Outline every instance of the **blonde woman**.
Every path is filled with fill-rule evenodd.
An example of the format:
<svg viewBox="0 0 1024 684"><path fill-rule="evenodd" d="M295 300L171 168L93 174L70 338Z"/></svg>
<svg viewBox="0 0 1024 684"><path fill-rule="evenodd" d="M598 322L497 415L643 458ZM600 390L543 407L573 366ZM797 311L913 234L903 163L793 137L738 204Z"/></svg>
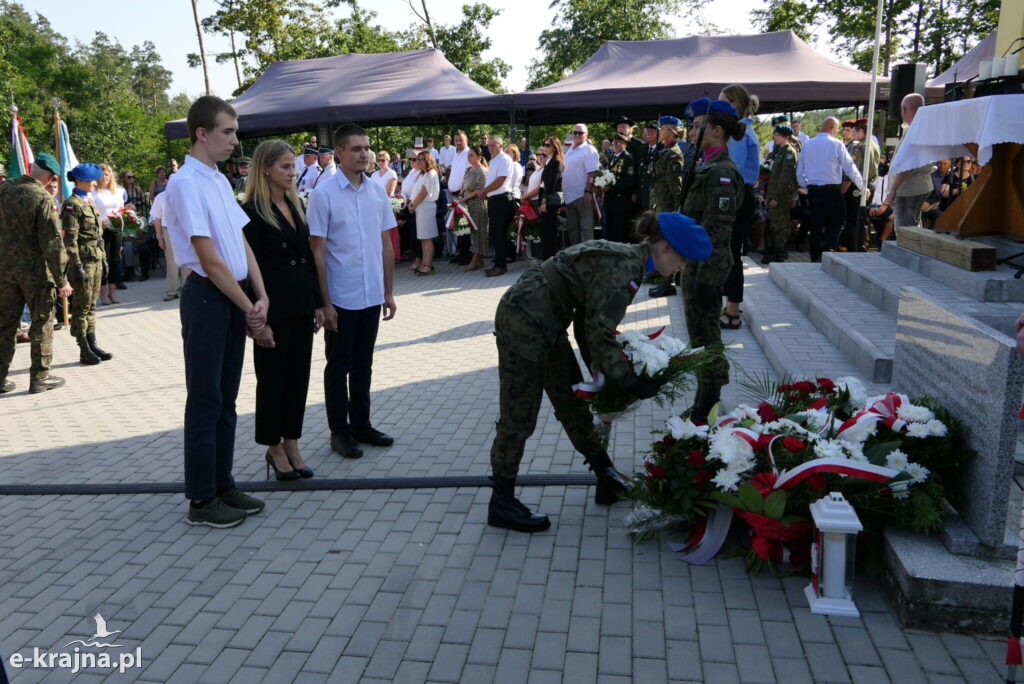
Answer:
<svg viewBox="0 0 1024 684"><path fill-rule="evenodd" d="M314 332L320 327L314 313L323 303L309 238L308 226L301 202L295 192L295 157L290 145L280 139L262 142L255 150L242 207L251 220L243 230L259 268L269 300L267 323L263 332L255 337L253 357L257 380L255 423L255 441L268 448L265 456L268 472L272 469L280 481L314 476L312 470L305 466L298 445L301 434L309 380Z"/></svg>
<svg viewBox="0 0 1024 684"><path fill-rule="evenodd" d="M416 217L416 237L421 241L422 257L420 265L414 272L418 276L432 275L435 269L432 263L434 252L434 239L438 235L436 203L440 195L440 182L437 164L432 154L426 150L417 154L417 162L420 172L410 195L409 211Z"/></svg>
<svg viewBox="0 0 1024 684"><path fill-rule="evenodd" d="M377 164L378 170L370 175L370 180L384 188L389 197L394 196L397 186L397 174L390 165L391 157L387 151L383 151L377 154Z"/></svg>
<svg viewBox="0 0 1024 684"><path fill-rule="evenodd" d="M122 251L123 247L123 234L119 221L111 221L109 215L124 208L125 202L125 189L117 184L116 175L109 164L100 164L102 174L92 194L92 198L103 224L103 238L108 267L100 287L100 299L103 304L112 304L121 303L114 297L115 289L126 289L124 282Z"/></svg>

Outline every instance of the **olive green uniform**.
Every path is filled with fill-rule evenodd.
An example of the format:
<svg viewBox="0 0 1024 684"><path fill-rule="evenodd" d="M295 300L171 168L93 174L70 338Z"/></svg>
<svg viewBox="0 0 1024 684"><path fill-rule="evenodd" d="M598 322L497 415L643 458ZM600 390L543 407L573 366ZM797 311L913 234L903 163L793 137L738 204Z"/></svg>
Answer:
<svg viewBox="0 0 1024 684"><path fill-rule="evenodd" d="M626 386L636 378L614 335L639 286L650 252L646 244L628 245L595 239L567 248L545 262L540 269L530 270L503 295L496 311L495 330L499 358L500 412L491 453L492 472L496 478L516 478L525 443L534 431L543 393L547 392L555 413L575 448L591 463L608 457L593 428L593 419L586 402L575 395L571 385L582 382L582 374L566 333L571 322L585 364L605 374L607 381Z"/></svg>
<svg viewBox="0 0 1024 684"><path fill-rule="evenodd" d="M658 150L658 156L654 164L651 197L651 209L657 212L674 212L678 210L681 199L684 156L678 144Z"/></svg>
<svg viewBox="0 0 1024 684"><path fill-rule="evenodd" d="M31 342L31 379L40 379L49 375L52 352L53 314L56 288L65 286L67 282L64 275L67 258L61 237L58 213L53 199L41 182L30 176L26 175L0 185L0 385L6 380L15 349L15 336L24 306L28 305L31 317L29 335Z"/></svg>
<svg viewBox="0 0 1024 684"><path fill-rule="evenodd" d="M714 348L722 346L720 315L724 284L734 263L730 246L734 220L743 198L744 184L742 174L724 149L697 168L682 212L696 221L708 232L712 245L712 254L706 261L688 262L682 278L685 318L691 345ZM729 365L724 356L721 361L698 374L698 396L719 396L721 387L729 383Z"/></svg>
<svg viewBox="0 0 1024 684"><path fill-rule="evenodd" d="M629 224L630 220L635 212L635 205L632 198L637 185L637 178L635 161L629 152L624 151L621 155L614 156L609 160L608 169L614 173L616 178L615 183L604 191L604 208L607 214L607 218L605 230L607 238L612 241L625 242L631 239Z"/></svg>
<svg viewBox="0 0 1024 684"><path fill-rule="evenodd" d="M797 189L796 170L799 158L798 153L791 145L777 145L773 148L771 169L765 195L769 203L770 239L770 258L774 261L783 261L788 258L787 245L790 236L791 218L791 205ZM773 201L777 204L771 207Z"/></svg>
<svg viewBox="0 0 1024 684"><path fill-rule="evenodd" d="M660 147L656 147L652 150L645 144L643 152L638 163L638 177L637 200L640 210L642 211L650 209L653 184L654 164Z"/></svg>
<svg viewBox="0 0 1024 684"><path fill-rule="evenodd" d="M102 266L105 256L102 235L102 223L95 204L88 199L73 193L63 204L61 210L61 220L70 267L69 271L71 283L74 289L71 302L70 333L76 337L95 332L95 303L99 295L102 275Z"/></svg>

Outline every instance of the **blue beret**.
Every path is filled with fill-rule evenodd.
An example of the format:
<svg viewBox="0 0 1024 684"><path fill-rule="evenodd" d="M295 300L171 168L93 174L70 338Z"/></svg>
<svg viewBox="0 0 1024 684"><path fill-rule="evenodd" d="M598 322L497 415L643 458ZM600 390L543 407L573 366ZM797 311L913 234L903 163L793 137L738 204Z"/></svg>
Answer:
<svg viewBox="0 0 1024 684"><path fill-rule="evenodd" d="M316 147L305 146L303 150L303 155L317 155L318 151Z"/></svg>
<svg viewBox="0 0 1024 684"><path fill-rule="evenodd" d="M712 244L706 230L690 217L680 213L672 212L658 213L658 222L662 234L669 244L679 253L688 260L701 261L708 259L712 252Z"/></svg>
<svg viewBox="0 0 1024 684"><path fill-rule="evenodd" d="M324 146L320 146L318 150L318 154L333 154L334 150L330 147Z"/></svg>
<svg viewBox="0 0 1024 684"><path fill-rule="evenodd" d="M100 179L102 175L102 170L98 165L91 163L85 163L74 167L70 172L71 177L78 181L95 181Z"/></svg>
<svg viewBox="0 0 1024 684"><path fill-rule="evenodd" d="M658 122L659 126L670 125L677 126L682 126L683 122L678 118L674 116L670 116L666 115L659 118Z"/></svg>
<svg viewBox="0 0 1024 684"><path fill-rule="evenodd" d="M788 137L792 137L794 132L791 126L786 124L779 124L774 129L774 133Z"/></svg>
<svg viewBox="0 0 1024 684"><path fill-rule="evenodd" d="M739 118L737 110L728 102L724 100L711 100L705 97L692 102L687 106L684 114L688 120L692 120L697 116L712 114L721 114L730 115Z"/></svg>

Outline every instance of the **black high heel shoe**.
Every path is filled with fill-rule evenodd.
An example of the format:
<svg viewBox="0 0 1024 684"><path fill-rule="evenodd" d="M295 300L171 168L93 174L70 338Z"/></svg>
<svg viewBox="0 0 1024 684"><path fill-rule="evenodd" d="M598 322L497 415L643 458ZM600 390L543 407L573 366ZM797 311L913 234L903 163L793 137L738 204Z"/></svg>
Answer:
<svg viewBox="0 0 1024 684"><path fill-rule="evenodd" d="M300 474L297 470L285 471L283 472L278 469L268 449L265 456L267 467L267 479L269 479L271 468L273 469L275 476L277 480L286 481L295 480L300 478Z"/></svg>
<svg viewBox="0 0 1024 684"><path fill-rule="evenodd" d="M302 468L296 468L291 462L289 456L289 464L292 465L293 471L299 474L303 478L313 478L314 474L313 470L307 466Z"/></svg>

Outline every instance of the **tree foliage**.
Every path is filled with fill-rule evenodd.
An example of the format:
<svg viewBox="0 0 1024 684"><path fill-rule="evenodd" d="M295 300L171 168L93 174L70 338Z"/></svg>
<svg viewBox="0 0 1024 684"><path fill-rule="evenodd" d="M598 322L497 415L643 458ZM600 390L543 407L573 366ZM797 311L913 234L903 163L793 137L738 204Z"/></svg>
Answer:
<svg viewBox="0 0 1024 684"><path fill-rule="evenodd" d="M187 97L169 98L170 72L164 68L153 44L147 41L128 50L105 34L98 32L90 43L72 46L40 15L32 16L18 3L0 0L0 89L6 102L11 96L19 109L28 138L35 152L52 152L54 147L54 110L51 102L54 97L61 98L61 117L66 121L76 155L83 162L109 163L117 170L133 169L142 178L151 175L153 167L167 161L167 149L162 130L163 121L183 116L187 107ZM5 135L0 142L0 157L6 159L9 154L9 138Z"/></svg>
<svg viewBox="0 0 1024 684"><path fill-rule="evenodd" d="M539 39L540 58L531 62L529 88L537 88L564 78L579 68L606 42L612 40L646 40L672 38L673 33L667 20L683 8L698 5L695 0L553 0L550 6L555 12L556 20L553 28L544 30Z"/></svg>

